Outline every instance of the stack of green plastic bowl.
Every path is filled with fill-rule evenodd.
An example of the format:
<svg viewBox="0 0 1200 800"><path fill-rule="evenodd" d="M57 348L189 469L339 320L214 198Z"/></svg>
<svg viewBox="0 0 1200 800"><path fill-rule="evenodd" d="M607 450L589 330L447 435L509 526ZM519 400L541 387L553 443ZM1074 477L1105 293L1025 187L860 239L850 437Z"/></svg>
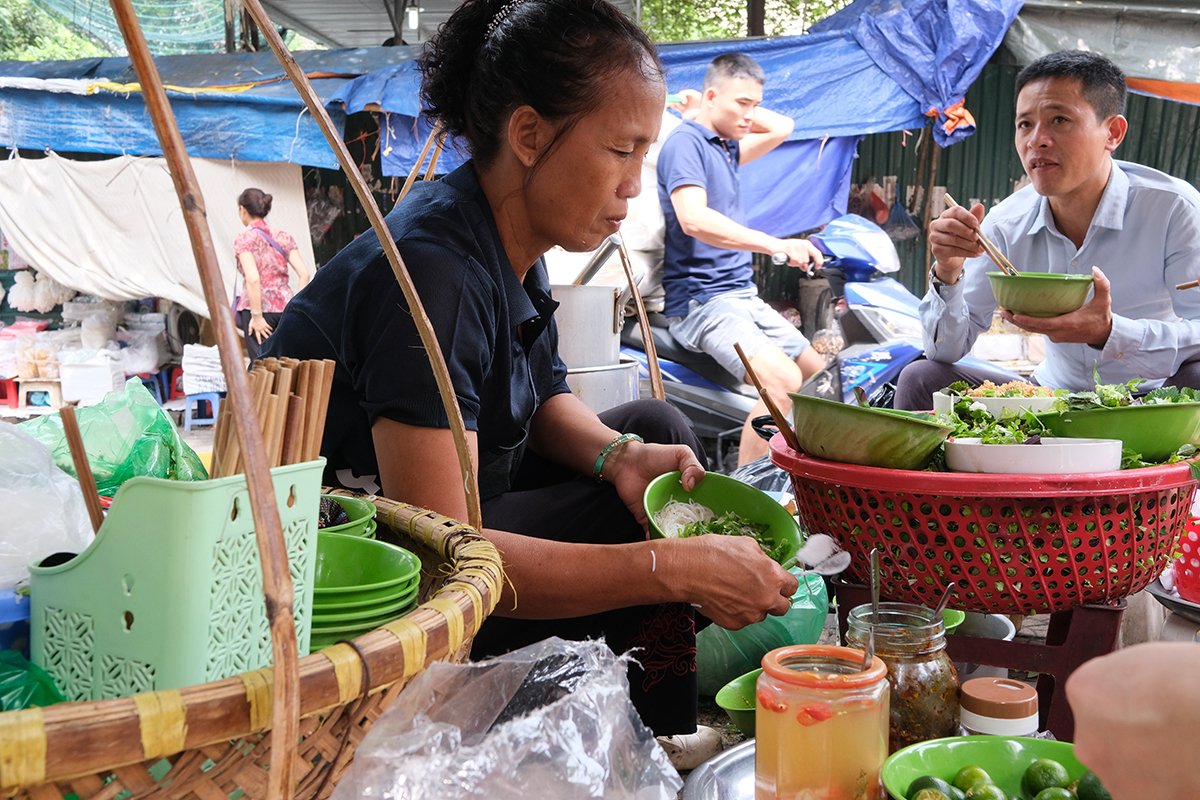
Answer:
<svg viewBox="0 0 1200 800"><path fill-rule="evenodd" d="M310 648L315 651L344 639L351 639L368 632L408 612L417 604L421 564L417 556L403 548L384 542L351 535L322 532L318 536Z"/></svg>
<svg viewBox="0 0 1200 800"><path fill-rule="evenodd" d="M322 533L342 534L374 539L377 526L376 516L377 510L375 505L368 500L354 497L335 495L321 495L322 499L328 499L338 503L346 512L351 521L321 529Z"/></svg>

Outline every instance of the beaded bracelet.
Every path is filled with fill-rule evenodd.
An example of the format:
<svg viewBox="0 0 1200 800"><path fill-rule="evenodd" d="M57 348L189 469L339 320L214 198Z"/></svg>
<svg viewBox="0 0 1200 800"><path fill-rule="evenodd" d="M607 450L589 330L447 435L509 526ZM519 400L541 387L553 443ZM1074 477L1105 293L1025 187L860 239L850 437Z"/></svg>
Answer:
<svg viewBox="0 0 1200 800"><path fill-rule="evenodd" d="M602 449L595 463L593 473L593 477L598 480L602 480L601 476L606 457L612 454L614 450L631 441L644 442L643 438L637 434L629 433L623 433L616 438Z"/></svg>

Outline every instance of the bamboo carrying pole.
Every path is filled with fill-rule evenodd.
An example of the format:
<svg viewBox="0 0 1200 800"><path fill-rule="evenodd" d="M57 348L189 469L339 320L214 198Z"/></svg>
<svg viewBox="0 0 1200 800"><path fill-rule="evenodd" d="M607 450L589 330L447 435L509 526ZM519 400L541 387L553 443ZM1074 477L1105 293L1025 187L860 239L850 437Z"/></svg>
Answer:
<svg viewBox="0 0 1200 800"><path fill-rule="evenodd" d="M638 287L626 246L623 239L619 239L618 250L622 264L633 298L643 341L643 347L647 360L651 393L654 399L665 400L665 390L663 384L661 370L652 336L649 322L642 297Z"/></svg>
<svg viewBox="0 0 1200 800"><path fill-rule="evenodd" d="M67 404L60 409L59 413L66 439L76 472L78 482L82 491L94 533L98 533L103 520L103 513L92 469L88 460L73 405Z"/></svg>
<svg viewBox="0 0 1200 800"><path fill-rule="evenodd" d="M203 199L155 63L146 44L131 0L109 0L144 93L145 101L178 195L217 341L222 367L228 387L227 403L233 406L232 418L246 463L246 477L263 573L263 586L272 642L273 670L268 796L274 800L292 799L299 730L298 653L293 613L294 598L285 544L262 435L252 406L242 352L209 230Z"/></svg>
<svg viewBox="0 0 1200 800"><path fill-rule="evenodd" d="M287 49L259 0L244 0L244 6L258 26L331 146L367 215L404 295L431 364L450 426L462 474L468 509L468 523L477 530L482 530L480 502L463 420L440 346L395 243L390 234L383 217L366 183L306 76ZM328 369L324 385L327 391L332 382L333 372Z"/></svg>

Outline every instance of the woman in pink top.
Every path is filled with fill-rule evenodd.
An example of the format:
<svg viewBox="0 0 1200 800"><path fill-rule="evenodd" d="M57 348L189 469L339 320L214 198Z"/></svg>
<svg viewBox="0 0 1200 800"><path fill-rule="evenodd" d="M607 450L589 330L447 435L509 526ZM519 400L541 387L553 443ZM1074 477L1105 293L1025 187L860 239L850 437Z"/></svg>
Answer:
<svg viewBox="0 0 1200 800"><path fill-rule="evenodd" d="M283 230L269 226L265 220L272 207L272 196L256 188L247 188L238 198L239 215L246 228L235 239L234 244L238 270L244 278L245 290L237 298L235 308L244 333L248 354L252 360L257 358L264 341L270 336L293 292L289 284L288 266L296 271L300 289L308 283L310 274L292 236Z"/></svg>

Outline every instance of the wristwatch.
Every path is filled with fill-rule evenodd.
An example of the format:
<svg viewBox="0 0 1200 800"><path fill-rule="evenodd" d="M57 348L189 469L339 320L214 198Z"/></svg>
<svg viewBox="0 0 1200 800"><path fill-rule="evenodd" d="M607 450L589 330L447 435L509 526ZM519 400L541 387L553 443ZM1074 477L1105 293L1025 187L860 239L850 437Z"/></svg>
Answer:
<svg viewBox="0 0 1200 800"><path fill-rule="evenodd" d="M941 287L955 285L961 280L962 276L960 272L959 278L953 283L946 282L939 277L936 271L937 262L933 261L929 270L928 279L929 285L935 290L940 291Z"/></svg>

